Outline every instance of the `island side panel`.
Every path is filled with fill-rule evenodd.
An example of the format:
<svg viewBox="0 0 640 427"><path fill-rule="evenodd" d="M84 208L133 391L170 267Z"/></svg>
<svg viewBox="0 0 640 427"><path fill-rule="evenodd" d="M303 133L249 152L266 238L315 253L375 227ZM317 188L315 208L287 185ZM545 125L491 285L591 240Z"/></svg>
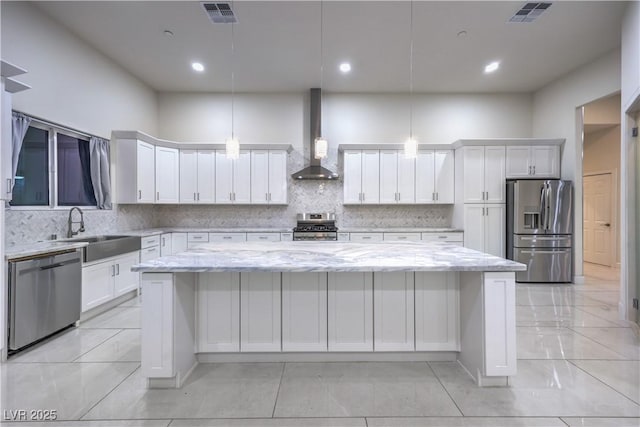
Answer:
<svg viewBox="0 0 640 427"><path fill-rule="evenodd" d="M480 386L507 385L508 376L516 375L515 290L515 272L460 272L460 287L461 351L459 355L459 362L467 370Z"/></svg>
<svg viewBox="0 0 640 427"><path fill-rule="evenodd" d="M145 296L142 306L141 354L141 373L148 378L148 384L150 388L180 387L197 364L194 351L195 345L195 273L143 273L142 289Z"/></svg>

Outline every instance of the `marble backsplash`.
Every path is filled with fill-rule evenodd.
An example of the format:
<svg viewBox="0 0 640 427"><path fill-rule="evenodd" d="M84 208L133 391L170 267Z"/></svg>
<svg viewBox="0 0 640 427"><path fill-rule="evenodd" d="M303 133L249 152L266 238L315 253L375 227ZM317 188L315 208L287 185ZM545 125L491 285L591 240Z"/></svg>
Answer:
<svg viewBox="0 0 640 427"><path fill-rule="evenodd" d="M50 239L52 234L56 234L60 238L66 238L69 209L59 210L14 210L8 209L5 213L5 243L7 247L35 242ZM122 230L149 228L154 226L154 206L117 205L111 210L84 210L85 231L86 235L107 234L112 234ZM78 213L74 211L74 221L79 219ZM79 226L75 223L74 229Z"/></svg>

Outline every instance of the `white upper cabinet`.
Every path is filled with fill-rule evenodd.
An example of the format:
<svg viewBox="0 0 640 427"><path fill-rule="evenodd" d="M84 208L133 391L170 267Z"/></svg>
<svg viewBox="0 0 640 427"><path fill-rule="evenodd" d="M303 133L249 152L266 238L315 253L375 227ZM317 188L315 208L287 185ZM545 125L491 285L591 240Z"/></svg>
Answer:
<svg viewBox="0 0 640 427"><path fill-rule="evenodd" d="M156 162L155 173L156 203L179 203L179 149L156 146L155 149Z"/></svg>
<svg viewBox="0 0 640 427"><path fill-rule="evenodd" d="M506 148L506 178L530 178L534 177L543 178L560 178L560 151L559 146L510 146Z"/></svg>
<svg viewBox="0 0 640 427"><path fill-rule="evenodd" d="M403 152L395 150L380 150L379 158L380 164L380 187L379 191L380 203L389 204L401 203L404 204L411 204L415 203L415 177L416 163L415 159L405 157Z"/></svg>
<svg viewBox="0 0 640 427"><path fill-rule="evenodd" d="M344 204L376 204L380 203L380 155L379 150L345 150L344 155Z"/></svg>
<svg viewBox="0 0 640 427"><path fill-rule="evenodd" d="M2 104L0 108L1 120L0 126L1 132L1 141L8 141L0 145L0 154L1 190L0 199L7 200L12 200L13 177L12 170L12 144L10 143L12 136L12 98L11 94L4 90L4 79L2 79L1 102Z"/></svg>
<svg viewBox="0 0 640 427"><path fill-rule="evenodd" d="M154 203L156 198L155 185L155 147L145 142L133 139L122 139L117 142L116 149L116 166L117 170L116 179L117 188L116 203Z"/></svg>
<svg viewBox="0 0 640 427"><path fill-rule="evenodd" d="M285 150L251 150L251 203L256 204L287 204L287 179L286 156L287 154Z"/></svg>
<svg viewBox="0 0 640 427"><path fill-rule="evenodd" d="M416 203L425 204L454 204L454 150L420 150L416 160L416 177L415 181Z"/></svg>
<svg viewBox="0 0 640 427"><path fill-rule="evenodd" d="M247 204L251 203L251 156L250 151L241 149L239 159L227 159L225 151L216 151L215 172L215 199L216 203L227 204Z"/></svg>
<svg viewBox="0 0 640 427"><path fill-rule="evenodd" d="M215 151L211 150L180 150L180 203L215 203L215 189L214 185L215 175Z"/></svg>
<svg viewBox="0 0 640 427"><path fill-rule="evenodd" d="M467 146L460 149L462 157L458 160L458 165L461 169L459 175L462 175L462 198L464 203L505 203L505 146Z"/></svg>

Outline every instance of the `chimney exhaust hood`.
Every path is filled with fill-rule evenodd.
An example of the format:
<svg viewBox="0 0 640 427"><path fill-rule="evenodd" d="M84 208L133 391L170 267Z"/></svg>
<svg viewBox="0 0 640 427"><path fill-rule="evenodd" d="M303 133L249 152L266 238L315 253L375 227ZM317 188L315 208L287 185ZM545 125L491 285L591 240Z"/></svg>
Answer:
<svg viewBox="0 0 640 427"><path fill-rule="evenodd" d="M310 165L291 175L294 180L336 180L339 175L321 166L321 160L315 158L315 140L321 136L321 89L313 87L310 91L310 136L309 140L310 148Z"/></svg>

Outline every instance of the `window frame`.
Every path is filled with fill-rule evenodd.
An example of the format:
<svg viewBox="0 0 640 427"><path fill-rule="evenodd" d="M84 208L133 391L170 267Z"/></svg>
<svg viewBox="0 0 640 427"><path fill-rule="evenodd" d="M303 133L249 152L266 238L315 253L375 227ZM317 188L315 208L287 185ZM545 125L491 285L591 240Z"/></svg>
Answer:
<svg viewBox="0 0 640 427"><path fill-rule="evenodd" d="M48 169L49 167L48 180L49 202L47 205L24 205L16 206L12 205L8 201L7 206L9 210L24 211L53 211L57 210L64 211L68 211L72 206L58 206L58 172L57 167L58 163L57 136L60 133L75 138L86 140L90 139L92 135L84 133L50 122L25 114L32 119L28 127L33 127L48 132ZM83 205L81 210L99 210L97 206L89 205Z"/></svg>

